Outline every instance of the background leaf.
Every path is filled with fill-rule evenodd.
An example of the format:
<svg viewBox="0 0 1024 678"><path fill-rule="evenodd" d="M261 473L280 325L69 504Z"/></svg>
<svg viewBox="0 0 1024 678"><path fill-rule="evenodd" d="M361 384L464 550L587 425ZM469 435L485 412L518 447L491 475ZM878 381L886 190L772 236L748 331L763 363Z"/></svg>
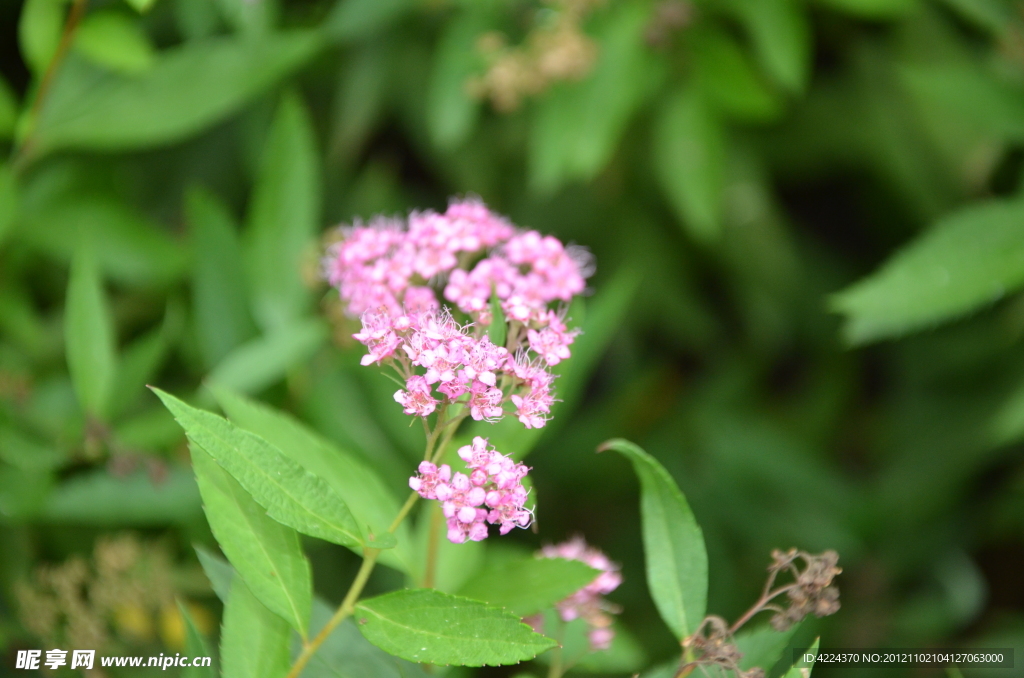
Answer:
<svg viewBox="0 0 1024 678"><path fill-rule="evenodd" d="M327 329L320 319L306 319L251 340L238 346L225 356L209 374L208 380L244 393L253 393L261 391L284 377L288 370L308 359L327 339Z"/></svg>
<svg viewBox="0 0 1024 678"><path fill-rule="evenodd" d="M64 22L64 2L60 0L27 0L21 12L18 27L18 35L20 50L25 61L36 75L40 75L46 68L57 49Z"/></svg>
<svg viewBox="0 0 1024 678"><path fill-rule="evenodd" d="M852 343L863 343L896 336L955 318L995 301L1024 284L1024 241L1021 224L1024 219L1024 200L994 201L964 209L943 219L889 260L875 273L832 297L832 308L846 316L845 336Z"/></svg>
<svg viewBox="0 0 1024 678"><path fill-rule="evenodd" d="M185 625L186 635L185 652L193 658L202 657L213 657L207 641L198 630L186 606L179 599L177 606ZM188 666L181 671L182 678L215 678L215 672L211 661L211 666Z"/></svg>
<svg viewBox="0 0 1024 678"><path fill-rule="evenodd" d="M142 73L152 67L155 61L155 52L145 32L129 16L113 10L101 10L88 13L79 25L75 34L74 47L80 53L94 63L114 71L130 74Z"/></svg>
<svg viewBox="0 0 1024 678"><path fill-rule="evenodd" d="M600 449L617 451L631 461L641 484L641 514L648 586L652 597L663 619L679 640L693 633L705 614L708 572L707 557L702 533L685 499L672 478L658 461L635 445L624 440L618 439L605 442Z"/></svg>
<svg viewBox="0 0 1024 678"><path fill-rule="evenodd" d="M429 589L409 589L386 594L360 602L357 606L359 629L368 640L386 651L409 661L472 666L513 664L531 658L554 645L554 641L535 633L516 616L503 610L471 599L453 596Z"/></svg>
<svg viewBox="0 0 1024 678"><path fill-rule="evenodd" d="M147 147L169 143L191 135L235 112L244 104L312 57L320 47L320 37L316 32L294 31L276 34L257 41L228 37L208 38L163 51L152 67L142 75L130 77L104 72L75 59L67 60L55 80L52 92L41 114L36 132L37 152L47 152L62 148L86 148L110 150Z"/></svg>
<svg viewBox="0 0 1024 678"><path fill-rule="evenodd" d="M194 521L201 516L200 496L191 474L184 469L172 468L161 482L156 482L145 473L135 473L123 478L114 477L103 470L78 475L59 484L50 492L40 510L39 518L46 522L106 527L127 526L157 526L169 523L186 524Z"/></svg>
<svg viewBox="0 0 1024 678"><path fill-rule="evenodd" d="M222 674L224 678L278 678L286 674L290 666L290 631L288 623L265 607L260 600L248 587L243 577L234 577L231 582L229 596L225 604L221 641Z"/></svg>
<svg viewBox="0 0 1024 678"><path fill-rule="evenodd" d="M193 301L198 339L207 367L213 367L234 348L255 334L255 326L250 316L246 294L241 248L233 221L225 205L210 192L200 188L192 188L186 196L186 212L191 232L194 251L193 278Z"/></svg>
<svg viewBox="0 0 1024 678"><path fill-rule="evenodd" d="M80 402L85 410L95 416L103 416L109 399L116 368L116 351L113 325L98 268L90 247L82 247L76 254L72 262L68 287L65 314L65 337L68 367Z"/></svg>
<svg viewBox="0 0 1024 678"><path fill-rule="evenodd" d="M311 122L301 100L293 92L282 99L263 152L260 173L257 179L251 203L246 234L245 253L254 316L265 331L277 330L294 323L309 306L310 294L302 278L304 258L316 232L320 214L320 177Z"/></svg>

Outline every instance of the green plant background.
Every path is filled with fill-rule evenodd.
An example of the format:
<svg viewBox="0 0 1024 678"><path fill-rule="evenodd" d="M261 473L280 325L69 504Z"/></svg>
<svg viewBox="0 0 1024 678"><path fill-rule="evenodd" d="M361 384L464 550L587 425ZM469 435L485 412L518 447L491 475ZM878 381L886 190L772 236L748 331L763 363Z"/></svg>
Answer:
<svg viewBox="0 0 1024 678"><path fill-rule="evenodd" d="M316 275L316 239L330 224L445 205L450 195L475 194L516 222L589 247L599 262L590 297L572 311L587 331L560 386L564 402L539 437L504 424L492 434L534 467L539 527L451 556L439 582L455 589L486 556L581 534L623 565L621 628L637 645L618 665L597 661L579 668L621 675L661 662L676 653L644 584L636 483L623 459L594 449L611 436L633 439L663 463L686 494L708 542L711 611L735 618L757 596L772 547L840 551L843 610L833 618L801 627L796 646L822 635L822 647L1014 646L1024 662L1024 359L1024 202L1024 4L1009 0L694 0L685 26L660 26L665 2L606 0L582 24L598 48L597 63L583 80L556 83L509 114L469 97L465 82L488 66L474 44L489 29L521 42L556 6L525 0L171 0L89 3L77 39L45 85L69 4L57 0L0 3L0 148L0 279L0 655L9 667L16 649L40 646L19 620L15 586L43 566L90 554L98 537L128 531L171 554L177 594L217 616L220 607L199 572L193 544L213 545L188 464L184 435L145 384L215 405L202 383L222 384L291 412L377 469L398 493L420 453L421 436L390 398L392 383L358 364L360 351ZM346 549L309 539L316 591L332 603L340 600L359 563ZM367 590L381 592L402 584L396 571L381 568ZM153 634L135 646L173 650L174 634ZM818 667L815 676L845 675L836 667ZM478 675L513 675L506 669L480 669ZM871 675L912 675L895 667Z"/></svg>

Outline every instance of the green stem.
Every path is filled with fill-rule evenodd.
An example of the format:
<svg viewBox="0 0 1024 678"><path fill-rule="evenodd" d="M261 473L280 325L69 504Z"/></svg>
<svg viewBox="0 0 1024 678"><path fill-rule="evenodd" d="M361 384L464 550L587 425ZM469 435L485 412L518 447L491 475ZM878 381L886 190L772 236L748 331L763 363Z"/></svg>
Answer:
<svg viewBox="0 0 1024 678"><path fill-rule="evenodd" d="M285 678L297 678L315 653L335 628L354 612L355 604L363 590L376 563L381 550L372 548L364 550L364 559L359 571L344 599L334 615L311 642L304 644L302 651Z"/></svg>
<svg viewBox="0 0 1024 678"><path fill-rule="evenodd" d="M439 542L443 515L439 507L436 504L431 507L430 524L428 535L427 554L424 576L422 584L424 588L433 588L435 582L438 556L439 554Z"/></svg>
<svg viewBox="0 0 1024 678"><path fill-rule="evenodd" d="M563 643L566 623L560 620L556 634L556 640L559 644L552 651L552 659L548 673L548 678L561 678L564 672L563 665Z"/></svg>
<svg viewBox="0 0 1024 678"><path fill-rule="evenodd" d="M58 46L43 75L29 114L28 129L23 142L17 150L12 166L16 172L20 172L29 161L35 144L34 135L38 120L46 98L52 86L56 71L65 58L72 44L74 35L85 12L88 0L74 0L64 25Z"/></svg>

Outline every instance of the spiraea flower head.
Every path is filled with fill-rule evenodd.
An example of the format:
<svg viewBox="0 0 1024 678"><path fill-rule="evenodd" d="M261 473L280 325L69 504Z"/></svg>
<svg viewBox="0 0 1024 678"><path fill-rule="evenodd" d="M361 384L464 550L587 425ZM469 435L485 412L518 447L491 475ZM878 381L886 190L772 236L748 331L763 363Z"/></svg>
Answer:
<svg viewBox="0 0 1024 678"><path fill-rule="evenodd" d="M445 213L413 212L406 221L380 218L340 229L340 239L331 246L324 261L324 276L338 290L348 315L362 319L362 329L352 336L368 348L361 364L391 365L406 384L394 397L408 415L426 417L445 406L458 403L476 420L498 421L510 410L528 428L544 427L555 399L550 368L571 357L571 348L579 331L566 327L564 306L585 289L585 280L593 270L589 255L582 249L564 246L557 238L518 228L474 199L452 201ZM493 322L492 298L498 301L507 326L505 346L494 345L486 334Z"/></svg>
<svg viewBox="0 0 1024 678"><path fill-rule="evenodd" d="M417 474L410 478L409 486L422 497L441 502L442 512L447 520L448 538L451 542L480 541L488 536L488 524L498 525L500 534L504 535L516 527L525 528L532 524L532 512L524 506L529 495L522 483L530 468L516 462L489 446L486 439L476 436L472 443L459 449L459 456L465 462L468 473L454 472L448 464L439 465L424 460L419 466Z"/></svg>
<svg viewBox="0 0 1024 678"><path fill-rule="evenodd" d="M556 610L563 621L571 621L581 617L589 626L588 636L592 650L603 650L609 648L614 636L611 614L618 612L618 608L602 598L616 589L622 582L619 565L613 562L601 551L588 545L582 537L577 536L570 540L556 545L547 545L538 553L538 557L549 558L561 558L580 561L601 572L589 584L556 604Z"/></svg>

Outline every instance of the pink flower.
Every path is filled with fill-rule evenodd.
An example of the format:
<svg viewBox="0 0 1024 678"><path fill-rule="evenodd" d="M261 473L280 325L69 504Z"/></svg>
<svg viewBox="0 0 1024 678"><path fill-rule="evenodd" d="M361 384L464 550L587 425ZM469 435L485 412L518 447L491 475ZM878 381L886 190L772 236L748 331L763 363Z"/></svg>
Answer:
<svg viewBox="0 0 1024 678"><path fill-rule="evenodd" d="M547 558L562 558L580 561L601 572L588 585L556 604L556 610L565 622L580 618L584 619L591 628L588 635L592 650L601 650L609 648L615 632L611 629L612 619L609 613L618 612L616 608L605 601L602 596L612 592L620 585L622 580L618 565L612 562L599 550L587 545L582 537L576 537L571 540L557 545L544 546L537 556Z"/></svg>
<svg viewBox="0 0 1024 678"><path fill-rule="evenodd" d="M500 534L504 535L516 527L528 527L532 521L532 512L524 507L528 494L521 482L529 471L528 467L514 462L511 458L488 447L486 439L476 437L471 445L462 447L459 452L471 474L451 473L447 466L437 467L427 462L421 463L418 475L409 479L410 487L424 498L442 501L442 513L447 520L449 541L460 544L467 540L478 541L488 537L487 523L498 524Z"/></svg>
<svg viewBox="0 0 1024 678"><path fill-rule="evenodd" d="M430 388L423 376L415 375L406 380L406 390L399 390L394 395L394 399L403 406L406 414L425 417L432 413L439 402L430 395Z"/></svg>

